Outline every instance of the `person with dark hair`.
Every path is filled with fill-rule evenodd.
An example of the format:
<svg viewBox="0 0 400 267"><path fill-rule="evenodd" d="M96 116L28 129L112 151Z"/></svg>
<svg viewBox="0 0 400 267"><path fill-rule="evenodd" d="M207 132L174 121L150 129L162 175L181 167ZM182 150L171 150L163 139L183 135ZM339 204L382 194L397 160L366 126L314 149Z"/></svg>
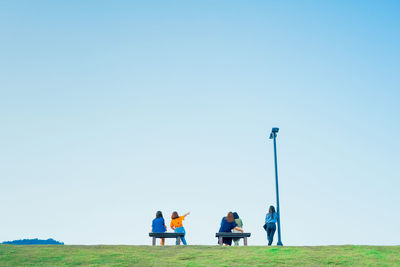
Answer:
<svg viewBox="0 0 400 267"><path fill-rule="evenodd" d="M242 231L244 230L237 226L237 224L235 221L234 216L232 212L229 212L226 217L223 217L221 222L221 226L220 227L219 232L231 232L233 228L234 229L240 232L244 232ZM223 244L231 246L232 240L232 238L227 238L223 237Z"/></svg>
<svg viewBox="0 0 400 267"><path fill-rule="evenodd" d="M185 237L185 229L182 222L185 218L186 216L190 214L190 212L187 213L180 217L176 211L174 211L171 216L171 223L170 225L173 230L177 233L184 233L184 236L182 237L181 238L183 244L186 245L187 245L187 243ZM177 239L176 244L178 241Z"/></svg>
<svg viewBox="0 0 400 267"><path fill-rule="evenodd" d="M162 233L166 232L167 229L165 223L163 216L161 211L157 211L156 213L156 217L152 222L152 232L155 233ZM164 246L165 242L165 238L161 238L161 245Z"/></svg>
<svg viewBox="0 0 400 267"><path fill-rule="evenodd" d="M237 224L237 227L242 228L243 228L243 224L242 220L239 216L237 212L233 212L234 219L236 224ZM233 240L236 247L237 245L238 247L239 243L240 238L233 238ZM235 229L233 229L232 232L241 232Z"/></svg>
<svg viewBox="0 0 400 267"><path fill-rule="evenodd" d="M265 219L265 227L264 227L267 233L268 242L268 246L271 246L273 241L274 234L276 230L276 225L278 218L278 216L275 210L274 206L271 205Z"/></svg>

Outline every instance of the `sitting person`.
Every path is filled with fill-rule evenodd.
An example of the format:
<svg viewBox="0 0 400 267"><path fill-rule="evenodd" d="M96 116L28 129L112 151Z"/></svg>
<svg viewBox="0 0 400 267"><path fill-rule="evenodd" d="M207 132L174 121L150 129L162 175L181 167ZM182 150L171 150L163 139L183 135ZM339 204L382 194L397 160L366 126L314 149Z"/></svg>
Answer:
<svg viewBox="0 0 400 267"><path fill-rule="evenodd" d="M164 219L161 211L157 211L156 213L156 217L152 222L152 233L163 233L167 230ZM161 238L161 245L164 246L165 242L165 238Z"/></svg>
<svg viewBox="0 0 400 267"><path fill-rule="evenodd" d="M235 221L234 216L232 212L229 212L227 216L222 218L221 225L219 230L220 234L222 232L232 232L232 229L234 229L240 232L244 232L242 231L244 230L237 226L237 225ZM232 238L229 238L223 237L223 244L231 246L232 240Z"/></svg>
<svg viewBox="0 0 400 267"><path fill-rule="evenodd" d="M239 216L237 212L233 212L233 217L234 215L235 222L239 228L243 228L243 224L242 220ZM237 245L238 247L239 243L240 238L233 238L233 240L236 247ZM235 229L233 229L234 234L236 232L241 232Z"/></svg>
<svg viewBox="0 0 400 267"><path fill-rule="evenodd" d="M182 222L185 218L186 216L190 214L190 212L187 213L180 217L176 211L174 211L171 216L171 220L172 218L170 225L173 230L177 233L184 233L184 236L181 237L181 239L184 245L188 245L187 244L185 237L185 229L183 226L183 222ZM178 238L176 243L178 244Z"/></svg>

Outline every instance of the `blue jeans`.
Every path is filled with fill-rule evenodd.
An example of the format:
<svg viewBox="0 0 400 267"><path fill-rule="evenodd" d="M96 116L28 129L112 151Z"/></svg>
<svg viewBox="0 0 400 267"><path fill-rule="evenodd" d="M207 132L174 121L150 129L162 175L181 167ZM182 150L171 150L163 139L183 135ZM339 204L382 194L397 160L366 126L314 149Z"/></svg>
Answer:
<svg viewBox="0 0 400 267"><path fill-rule="evenodd" d="M268 223L267 226L267 230L266 228L267 233L268 243L269 246L272 244L275 231L276 231L276 227L275 223Z"/></svg>
<svg viewBox="0 0 400 267"><path fill-rule="evenodd" d="M185 230L183 226L181 227L179 227L175 229L175 232L178 233L184 233L185 235ZM187 243L185 239L185 236L181 237L180 237L182 241L183 244L186 245L187 245ZM176 242L177 244L177 241Z"/></svg>

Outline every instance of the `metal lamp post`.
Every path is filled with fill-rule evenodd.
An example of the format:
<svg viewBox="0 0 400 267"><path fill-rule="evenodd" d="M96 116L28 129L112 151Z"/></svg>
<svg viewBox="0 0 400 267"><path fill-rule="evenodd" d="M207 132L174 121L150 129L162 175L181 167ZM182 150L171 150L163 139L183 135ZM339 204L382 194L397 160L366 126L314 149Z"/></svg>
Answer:
<svg viewBox="0 0 400 267"><path fill-rule="evenodd" d="M283 245L281 239L280 219L280 213L279 198L278 179L277 159L276 141L277 133L279 132L279 128L274 127L271 132L270 135L269 139L273 139L274 145L274 155L275 169L275 173L276 191L276 195L277 209L278 219L277 217L278 231L278 240L277 244L278 246L282 246Z"/></svg>

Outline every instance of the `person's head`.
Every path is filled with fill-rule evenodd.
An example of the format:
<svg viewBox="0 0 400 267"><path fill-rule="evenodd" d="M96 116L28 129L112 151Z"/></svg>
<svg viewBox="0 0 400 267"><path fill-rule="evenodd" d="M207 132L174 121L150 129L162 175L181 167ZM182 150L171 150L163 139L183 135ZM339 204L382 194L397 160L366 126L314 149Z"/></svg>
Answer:
<svg viewBox="0 0 400 267"><path fill-rule="evenodd" d="M226 220L230 223L232 223L234 220L234 216L232 212L229 212L226 217Z"/></svg>
<svg viewBox="0 0 400 267"><path fill-rule="evenodd" d="M271 205L269 208L269 213L272 219L274 218L275 209L274 206Z"/></svg>
<svg viewBox="0 0 400 267"><path fill-rule="evenodd" d="M274 206L271 205L269 208L269 212L271 215L276 212Z"/></svg>
<svg viewBox="0 0 400 267"><path fill-rule="evenodd" d="M177 212L178 211L174 211L171 216L171 219L175 219L180 217L179 216Z"/></svg>
<svg viewBox="0 0 400 267"><path fill-rule="evenodd" d="M234 219L239 219L239 216L237 212L233 212Z"/></svg>
<svg viewBox="0 0 400 267"><path fill-rule="evenodd" d="M157 211L156 214L156 218L163 218L162 212L161 211Z"/></svg>

